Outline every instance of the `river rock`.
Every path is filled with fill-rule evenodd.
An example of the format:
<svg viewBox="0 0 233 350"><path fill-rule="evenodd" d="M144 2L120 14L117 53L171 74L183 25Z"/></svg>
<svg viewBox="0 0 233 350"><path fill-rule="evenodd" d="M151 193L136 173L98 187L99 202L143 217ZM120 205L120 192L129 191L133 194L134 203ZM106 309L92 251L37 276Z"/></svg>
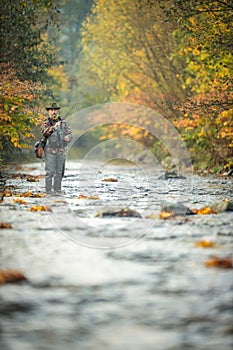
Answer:
<svg viewBox="0 0 233 350"><path fill-rule="evenodd" d="M140 217L141 219L141 214L136 211L129 208L114 209L110 208L107 208L99 212L97 212L96 217Z"/></svg>
<svg viewBox="0 0 233 350"><path fill-rule="evenodd" d="M211 205L210 204L210 208L217 211L218 212L233 211L233 202L231 201L222 201L220 202L216 202Z"/></svg>
<svg viewBox="0 0 233 350"><path fill-rule="evenodd" d="M161 211L164 212L171 212L175 215L195 215L195 214L191 209L179 202L175 203L166 202L162 202L161 205Z"/></svg>
<svg viewBox="0 0 233 350"><path fill-rule="evenodd" d="M185 177L184 176L180 174L175 171L166 171L166 172L158 177L158 179L164 180L171 179L185 179Z"/></svg>

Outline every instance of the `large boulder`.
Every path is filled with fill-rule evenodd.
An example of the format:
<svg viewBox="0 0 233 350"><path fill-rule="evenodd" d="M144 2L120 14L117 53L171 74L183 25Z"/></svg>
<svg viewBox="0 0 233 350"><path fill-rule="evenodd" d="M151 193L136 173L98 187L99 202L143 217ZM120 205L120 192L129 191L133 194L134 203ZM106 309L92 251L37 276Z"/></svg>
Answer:
<svg viewBox="0 0 233 350"><path fill-rule="evenodd" d="M195 215L195 211L194 213L191 209L179 202L175 203L166 202L162 202L161 205L161 212L170 212L174 214L175 215L181 216L186 215Z"/></svg>

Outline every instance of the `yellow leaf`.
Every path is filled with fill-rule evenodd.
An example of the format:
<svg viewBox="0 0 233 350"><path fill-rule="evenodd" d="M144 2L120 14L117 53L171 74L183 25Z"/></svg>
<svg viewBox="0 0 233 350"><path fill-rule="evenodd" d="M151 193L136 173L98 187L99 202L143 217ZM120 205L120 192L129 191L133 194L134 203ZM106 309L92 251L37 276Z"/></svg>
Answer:
<svg viewBox="0 0 233 350"><path fill-rule="evenodd" d="M24 204L25 204L25 205L29 203L23 200L24 199L17 198L13 200L13 203Z"/></svg>
<svg viewBox="0 0 233 350"><path fill-rule="evenodd" d="M217 211L212 209L209 207L202 207L204 208L196 209L192 209L193 212L199 215L206 215L211 214L215 214L219 213Z"/></svg>
<svg viewBox="0 0 233 350"><path fill-rule="evenodd" d="M211 242L213 241L206 240L202 240L195 243L196 248L197 247L208 248L212 248L216 246L215 243Z"/></svg>
<svg viewBox="0 0 233 350"><path fill-rule="evenodd" d="M174 213L172 212L162 212L159 214L159 218L165 220L169 219L173 217L174 217Z"/></svg>
<svg viewBox="0 0 233 350"><path fill-rule="evenodd" d="M98 200L101 199L97 196L93 195L94 196L90 196L82 195L82 194L78 196L77 199L93 200Z"/></svg>
<svg viewBox="0 0 233 350"><path fill-rule="evenodd" d="M53 212L52 211L52 209L50 207L42 205L41 206L37 206L33 205L32 207L27 210L34 212L39 211Z"/></svg>

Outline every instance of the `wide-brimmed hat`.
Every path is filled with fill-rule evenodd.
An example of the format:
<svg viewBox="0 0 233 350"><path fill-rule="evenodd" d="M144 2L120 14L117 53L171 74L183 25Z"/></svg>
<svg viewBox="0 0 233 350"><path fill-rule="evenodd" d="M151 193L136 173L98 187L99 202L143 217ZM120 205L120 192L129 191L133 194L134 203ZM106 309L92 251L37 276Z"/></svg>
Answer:
<svg viewBox="0 0 233 350"><path fill-rule="evenodd" d="M46 108L47 111L51 109L58 109L62 108L60 107L55 103L52 103L52 105L47 107Z"/></svg>

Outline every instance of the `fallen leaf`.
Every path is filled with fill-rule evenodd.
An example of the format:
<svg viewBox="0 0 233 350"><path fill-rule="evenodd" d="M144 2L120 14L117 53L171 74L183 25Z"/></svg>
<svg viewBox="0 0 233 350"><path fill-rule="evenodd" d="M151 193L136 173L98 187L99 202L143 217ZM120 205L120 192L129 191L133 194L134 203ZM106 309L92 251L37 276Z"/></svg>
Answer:
<svg viewBox="0 0 233 350"><path fill-rule="evenodd" d="M17 282L26 281L27 279L20 271L14 270L0 270L0 284L13 283Z"/></svg>
<svg viewBox="0 0 233 350"><path fill-rule="evenodd" d="M205 266L210 267L214 267L225 268L225 269L229 268L233 268L233 262L232 258L229 257L225 258L221 258L216 256L210 259L205 262Z"/></svg>
<svg viewBox="0 0 233 350"><path fill-rule="evenodd" d="M49 207L44 205L39 206L41 205L37 206L33 205L32 207L27 210L34 212L39 211L53 212L51 211L53 210Z"/></svg>
<svg viewBox="0 0 233 350"><path fill-rule="evenodd" d="M197 247L208 248L212 248L216 246L216 244L211 241L207 240L202 240L195 243L196 248Z"/></svg>
<svg viewBox="0 0 233 350"><path fill-rule="evenodd" d="M149 214L145 216L145 218L150 219L154 219L158 218L158 215L154 214Z"/></svg>
<svg viewBox="0 0 233 350"><path fill-rule="evenodd" d="M159 215L159 219L167 220L174 217L174 213L172 212L166 212L162 211Z"/></svg>
<svg viewBox="0 0 233 350"><path fill-rule="evenodd" d="M0 229L11 229L12 227L13 226L9 223L5 222L0 222Z"/></svg>
<svg viewBox="0 0 233 350"><path fill-rule="evenodd" d="M13 200L12 203L25 204L25 205L29 203L28 202L23 200L24 199L17 198Z"/></svg>
<svg viewBox="0 0 233 350"><path fill-rule="evenodd" d="M40 178L44 178L44 175L34 175L23 173L14 173L9 176L13 179L19 179L17 178L24 180L26 180L32 182L38 182Z"/></svg>
<svg viewBox="0 0 233 350"><path fill-rule="evenodd" d="M94 195L92 196L82 195L82 194L78 196L77 199L93 200L99 200L100 198L99 197Z"/></svg>
<svg viewBox="0 0 233 350"><path fill-rule="evenodd" d="M102 181L107 182L117 182L119 181L115 178L104 178L106 179L102 179Z"/></svg>
<svg viewBox="0 0 233 350"><path fill-rule="evenodd" d="M215 214L219 213L217 211L212 209L209 207L202 207L204 208L196 209L192 209L193 212L199 215L206 215L211 214Z"/></svg>
<svg viewBox="0 0 233 350"><path fill-rule="evenodd" d="M10 174L10 178L13 179L18 179L19 178L20 179L26 176L26 174L14 173L12 174Z"/></svg>
<svg viewBox="0 0 233 350"><path fill-rule="evenodd" d="M41 179L37 176L28 175L27 177L26 175L26 181L31 182L39 182L40 180Z"/></svg>
<svg viewBox="0 0 233 350"><path fill-rule="evenodd" d="M22 193L18 193L14 194L14 196L19 197L24 197L39 198L47 196L44 194L46 193L40 193L42 192L36 193L31 192L33 191L29 191Z"/></svg>
<svg viewBox="0 0 233 350"><path fill-rule="evenodd" d="M4 189L6 190L0 192L0 197L3 197L1 198L5 197L9 197L13 195L12 191L8 189Z"/></svg>

